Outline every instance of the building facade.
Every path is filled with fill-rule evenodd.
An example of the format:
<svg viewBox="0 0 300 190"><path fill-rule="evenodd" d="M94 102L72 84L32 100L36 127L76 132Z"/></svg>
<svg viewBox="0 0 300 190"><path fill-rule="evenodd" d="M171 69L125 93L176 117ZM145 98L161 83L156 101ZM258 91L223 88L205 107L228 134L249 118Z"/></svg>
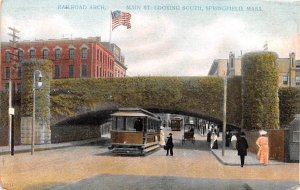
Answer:
<svg viewBox="0 0 300 190"><path fill-rule="evenodd" d="M278 58L277 60L279 72L279 86L282 87L300 87L300 60L296 60L295 53L290 53L288 58ZM216 59L213 63L208 74L208 75L224 77L224 70L226 70L226 76L240 76L241 74L241 57L236 58L234 54L231 51L228 59L223 59L222 58L222 62L218 61L221 59ZM225 60L227 64L224 67L224 64ZM221 70L222 72L219 71Z"/></svg>
<svg viewBox="0 0 300 190"><path fill-rule="evenodd" d="M106 48L101 42L101 37L91 37L89 38L80 38L70 39L66 38L62 39L37 40L33 41L26 41L18 42L16 46L16 50L13 49L11 43L1 43L1 69L0 90L8 89L8 83L9 79L13 79L13 81L16 85L17 88L20 88L22 74L21 69L23 60L36 59L47 59L52 61L53 79L78 78L111 78L115 77L115 68L119 68L119 65L116 65L115 57L113 53ZM122 74L118 77L126 77L126 69L122 69Z"/></svg>
<svg viewBox="0 0 300 190"><path fill-rule="evenodd" d="M114 55L114 77L117 78L124 77L126 76L126 72L127 68L125 65L125 57L122 55L121 50L116 44L107 42L103 42L102 44Z"/></svg>
<svg viewBox="0 0 300 190"><path fill-rule="evenodd" d="M212 76L216 76L225 77L227 74L227 68L228 60L226 59L215 59L213 62L213 63L209 71L208 75Z"/></svg>

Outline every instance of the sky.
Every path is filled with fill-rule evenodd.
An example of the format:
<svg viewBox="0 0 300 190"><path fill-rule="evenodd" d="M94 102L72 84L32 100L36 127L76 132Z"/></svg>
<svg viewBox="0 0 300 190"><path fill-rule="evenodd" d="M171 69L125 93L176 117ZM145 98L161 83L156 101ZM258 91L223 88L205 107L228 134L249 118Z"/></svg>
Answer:
<svg viewBox="0 0 300 190"><path fill-rule="evenodd" d="M10 37L8 27L13 27L19 30L20 41L26 40L72 38L101 36L101 41L110 41L110 11L120 10L131 14L131 30L122 25L114 29L111 33L111 42L118 45L125 57L125 64L128 68L127 76L206 76L214 59L227 59L230 52L234 52L237 57L247 52L263 50L264 44L268 43L268 50L277 52L280 58L288 57L290 52L299 52L300 45L296 44L300 26L300 2L289 0L282 1L278 0L271 1L241 0L126 0L38 0L3 0L1 8L1 41L9 41ZM300 55L296 54L296 58L300 59Z"/></svg>

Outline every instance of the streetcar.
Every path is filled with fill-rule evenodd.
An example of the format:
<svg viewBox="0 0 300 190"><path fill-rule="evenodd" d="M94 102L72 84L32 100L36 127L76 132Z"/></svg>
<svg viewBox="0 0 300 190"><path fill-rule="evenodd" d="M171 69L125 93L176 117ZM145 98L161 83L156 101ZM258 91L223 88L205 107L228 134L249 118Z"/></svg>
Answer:
<svg viewBox="0 0 300 190"><path fill-rule="evenodd" d="M170 126L172 131L180 131L183 125L183 118L179 117L173 117L175 118L171 118L171 121Z"/></svg>
<svg viewBox="0 0 300 190"><path fill-rule="evenodd" d="M111 142L109 149L113 153L121 155L144 155L149 152L155 150L159 148L159 143L161 119L156 115L146 110L139 108L119 108L117 112L111 114L112 119Z"/></svg>

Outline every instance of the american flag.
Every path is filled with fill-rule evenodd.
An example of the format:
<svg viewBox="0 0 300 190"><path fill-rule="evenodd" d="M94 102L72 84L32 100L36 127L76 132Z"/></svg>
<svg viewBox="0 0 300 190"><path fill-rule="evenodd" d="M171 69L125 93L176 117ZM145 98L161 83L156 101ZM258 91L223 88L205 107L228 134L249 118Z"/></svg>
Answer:
<svg viewBox="0 0 300 190"><path fill-rule="evenodd" d="M112 30L114 30L117 26L122 25L127 26L127 29L131 28L131 22L130 24L131 15L130 13L122 12L119 10L111 12L112 20Z"/></svg>

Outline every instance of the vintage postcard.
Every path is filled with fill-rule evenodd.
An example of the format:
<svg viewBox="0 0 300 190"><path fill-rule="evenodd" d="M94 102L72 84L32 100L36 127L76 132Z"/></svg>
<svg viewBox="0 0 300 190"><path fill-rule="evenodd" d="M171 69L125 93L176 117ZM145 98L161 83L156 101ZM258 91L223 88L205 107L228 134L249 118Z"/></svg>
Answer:
<svg viewBox="0 0 300 190"><path fill-rule="evenodd" d="M255 190L285 190L300 189L299 163L300 67L300 0L156 0L41 0L1 0L0 25L1 54L0 69L0 189L96 189L107 190L156 189Z"/></svg>

